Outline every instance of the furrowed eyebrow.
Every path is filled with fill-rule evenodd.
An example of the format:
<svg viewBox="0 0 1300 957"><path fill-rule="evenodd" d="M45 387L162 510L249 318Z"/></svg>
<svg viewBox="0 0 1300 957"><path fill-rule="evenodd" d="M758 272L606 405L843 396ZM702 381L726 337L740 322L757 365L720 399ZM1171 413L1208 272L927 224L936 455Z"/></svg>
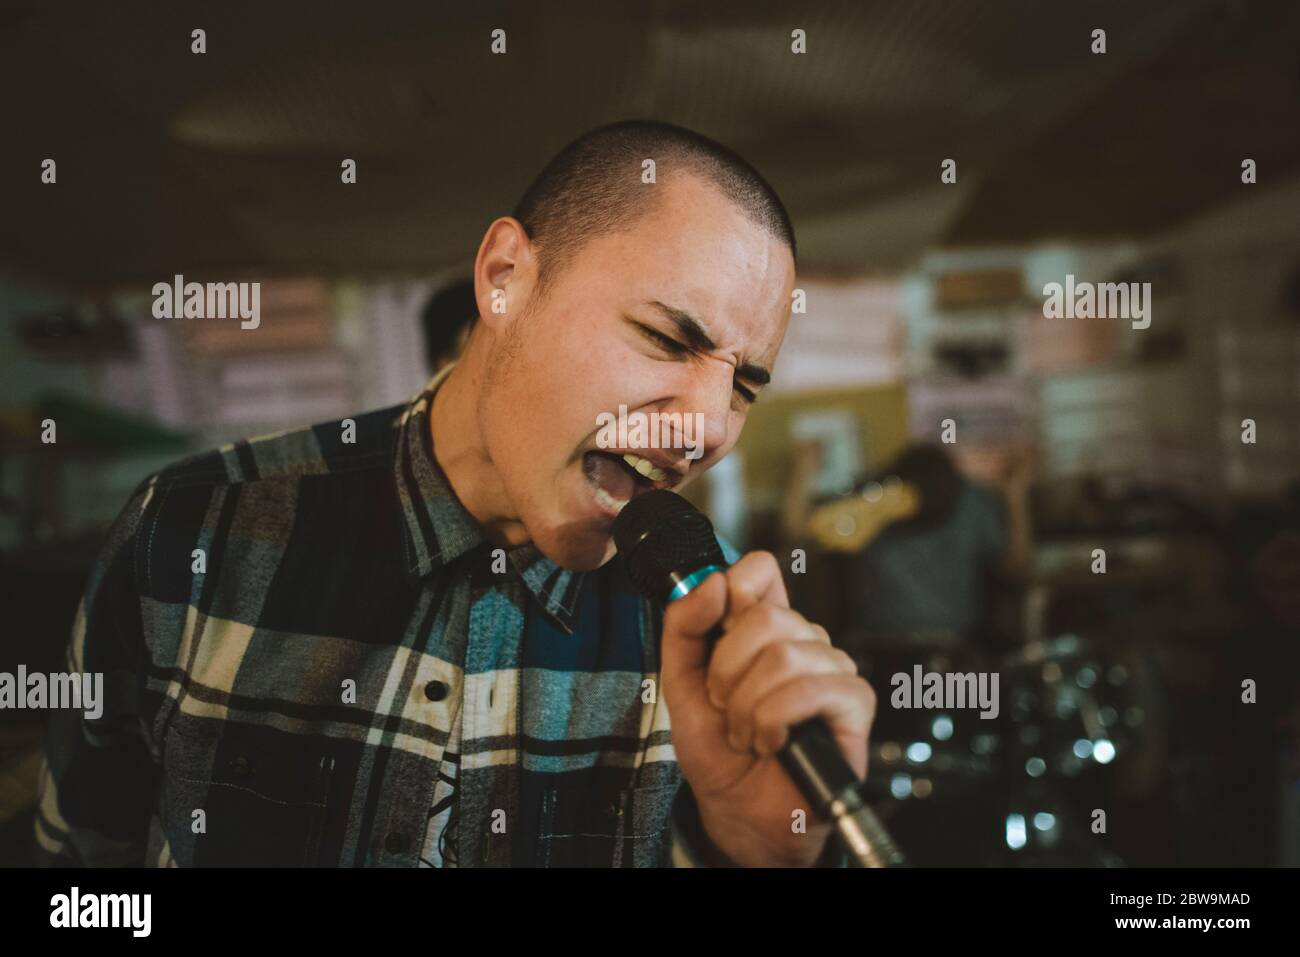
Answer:
<svg viewBox="0 0 1300 957"><path fill-rule="evenodd" d="M665 304L656 300L652 300L647 303L657 310L676 325L679 332L691 347L700 351L712 352L717 348L715 343L698 320L688 313Z"/></svg>
<svg viewBox="0 0 1300 957"><path fill-rule="evenodd" d="M700 352L711 352L717 349L716 344L700 322L691 314L663 303L657 300L651 300L646 303L673 322L679 333L690 347ZM768 370L752 362L743 362L737 367L736 375L751 381L758 385L765 385L770 382L771 376Z"/></svg>

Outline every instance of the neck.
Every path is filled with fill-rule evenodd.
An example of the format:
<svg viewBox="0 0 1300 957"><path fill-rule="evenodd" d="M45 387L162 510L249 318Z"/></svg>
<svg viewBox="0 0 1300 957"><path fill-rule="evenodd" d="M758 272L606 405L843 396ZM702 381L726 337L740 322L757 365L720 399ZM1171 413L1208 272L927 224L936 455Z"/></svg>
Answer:
<svg viewBox="0 0 1300 957"><path fill-rule="evenodd" d="M486 365L485 349L480 336L472 335L463 355L435 392L429 417L434 455L454 494L493 544L510 548L529 542L527 531L512 509L504 486L486 447L478 413L483 394Z"/></svg>

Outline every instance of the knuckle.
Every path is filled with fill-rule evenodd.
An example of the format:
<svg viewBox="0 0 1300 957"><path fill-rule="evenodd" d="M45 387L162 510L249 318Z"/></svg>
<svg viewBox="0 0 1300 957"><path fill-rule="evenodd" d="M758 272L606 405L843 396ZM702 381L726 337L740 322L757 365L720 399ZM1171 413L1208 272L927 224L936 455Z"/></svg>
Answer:
<svg viewBox="0 0 1300 957"><path fill-rule="evenodd" d="M763 633L771 633L777 630L782 619L781 610L776 605L768 601L763 601L755 605L751 613L754 618L755 624Z"/></svg>
<svg viewBox="0 0 1300 957"><path fill-rule="evenodd" d="M764 654L773 669L783 673L798 670L802 662L801 652L796 643L788 641L779 641L773 643L765 650Z"/></svg>
<svg viewBox="0 0 1300 957"><path fill-rule="evenodd" d="M877 695L874 688L866 679L859 676L857 679L860 683L860 692L863 696L870 710L874 713L877 703Z"/></svg>

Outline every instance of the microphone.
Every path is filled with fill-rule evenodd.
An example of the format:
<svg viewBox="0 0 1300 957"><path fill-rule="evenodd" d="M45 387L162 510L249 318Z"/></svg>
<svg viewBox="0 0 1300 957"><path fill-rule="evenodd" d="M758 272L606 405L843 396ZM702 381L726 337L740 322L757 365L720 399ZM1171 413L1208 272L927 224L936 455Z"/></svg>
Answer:
<svg viewBox="0 0 1300 957"><path fill-rule="evenodd" d="M663 607L689 593L713 572L725 570L728 564L717 541L710 520L678 494L660 488L637 495L625 505L613 523L614 539L633 583L645 597ZM833 823L836 832L851 861L861 867L901 866L905 860L874 812L864 803L855 773L845 760L827 724L820 718L812 718L791 727L786 745L777 754L781 764L818 816ZM716 626L707 637L709 653L723 633Z"/></svg>

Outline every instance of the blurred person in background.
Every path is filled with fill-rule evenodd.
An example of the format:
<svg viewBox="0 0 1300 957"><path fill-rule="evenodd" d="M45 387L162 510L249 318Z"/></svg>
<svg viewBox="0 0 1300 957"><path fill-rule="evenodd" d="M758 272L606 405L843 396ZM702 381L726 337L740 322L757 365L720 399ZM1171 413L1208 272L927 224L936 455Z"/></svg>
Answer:
<svg viewBox="0 0 1300 957"><path fill-rule="evenodd" d="M463 278L441 288L432 295L421 313L421 324L427 364L430 373L436 373L460 357L478 314L472 278Z"/></svg>
<svg viewBox="0 0 1300 957"><path fill-rule="evenodd" d="M936 445L915 444L905 448L881 474L910 485L920 500L912 513L890 522L850 558L846 584L851 591L852 630L838 641L859 660L872 649L921 647L955 649L970 643L984 615L983 598L990 576L1017 583L1029 575L1033 545L1027 503L1032 458L1025 449L1013 449L996 457L991 466L980 470L997 485L992 487L962 474L950 455ZM823 458L819 443L801 446L783 505L783 530L793 542L807 539L814 507L809 490Z"/></svg>

